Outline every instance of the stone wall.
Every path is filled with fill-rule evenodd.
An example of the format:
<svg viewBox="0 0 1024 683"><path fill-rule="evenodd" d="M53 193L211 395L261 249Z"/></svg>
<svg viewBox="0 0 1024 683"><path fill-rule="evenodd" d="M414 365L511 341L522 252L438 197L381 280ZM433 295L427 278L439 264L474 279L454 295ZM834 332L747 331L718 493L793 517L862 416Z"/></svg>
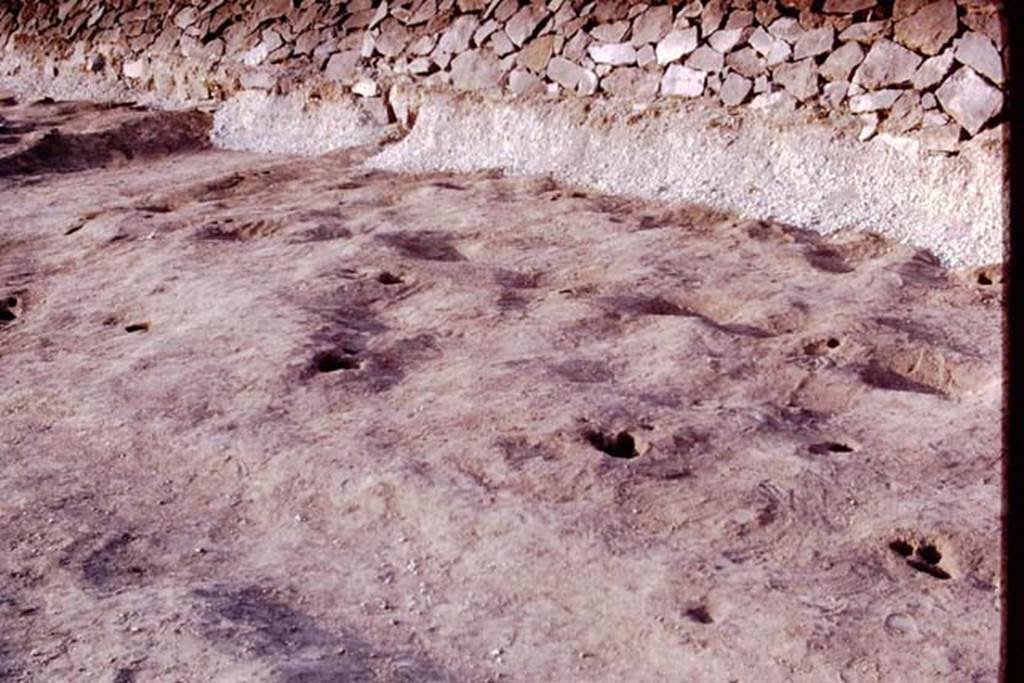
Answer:
<svg viewBox="0 0 1024 683"><path fill-rule="evenodd" d="M349 91L361 99L364 108L383 123L396 115L388 100L393 87L408 86L502 93L518 97L702 98L728 108L770 104L813 111L820 119L853 119L862 141L881 133L937 153L956 153L963 142L1005 121L1006 26L1002 0L703 0L662 2L553 0L352 0L63 0L9 0L0 7L0 75L36 74L33 78L104 86L176 101L223 100L243 90L262 90L283 96L298 90L322 98Z"/></svg>

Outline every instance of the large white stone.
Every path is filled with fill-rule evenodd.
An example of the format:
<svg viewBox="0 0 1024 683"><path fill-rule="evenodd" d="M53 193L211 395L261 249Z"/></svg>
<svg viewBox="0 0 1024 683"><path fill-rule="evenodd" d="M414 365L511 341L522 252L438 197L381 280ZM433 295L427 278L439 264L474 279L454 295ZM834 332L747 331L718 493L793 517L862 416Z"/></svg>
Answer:
<svg viewBox="0 0 1024 683"><path fill-rule="evenodd" d="M851 97L849 102L850 110L855 113L866 113L889 109L901 95L901 91L894 89L887 89L868 92L857 96Z"/></svg>
<svg viewBox="0 0 1024 683"><path fill-rule="evenodd" d="M825 53L831 50L834 42L834 29L830 24L826 26L805 32L797 41L793 50L793 59L798 61L810 57Z"/></svg>
<svg viewBox="0 0 1024 683"><path fill-rule="evenodd" d="M687 59L685 65L693 69L708 72L716 72L721 71L724 66L724 58L722 54L707 46L700 46Z"/></svg>
<svg viewBox="0 0 1024 683"><path fill-rule="evenodd" d="M913 87L920 90L925 90L941 82L949 73L953 63L953 50L947 50L943 54L929 58L918 68L912 80Z"/></svg>
<svg viewBox="0 0 1024 683"><path fill-rule="evenodd" d="M665 96L698 97L704 92L706 73L676 64L669 66L661 80L660 89L661 94Z"/></svg>
<svg viewBox="0 0 1024 683"><path fill-rule="evenodd" d="M500 83L502 76L502 71L497 59L489 50L481 49L461 53L451 62L451 76L453 86L460 90L474 91L494 88Z"/></svg>
<svg viewBox="0 0 1024 683"><path fill-rule="evenodd" d="M864 52L860 45L854 42L845 44L830 55L820 67L820 73L828 81L847 81L854 68L864 60Z"/></svg>
<svg viewBox="0 0 1024 683"><path fill-rule="evenodd" d="M588 54L597 64L609 64L614 66L635 64L637 56L635 48L629 43L613 43L611 44L597 44L591 45L588 49Z"/></svg>
<svg viewBox="0 0 1024 683"><path fill-rule="evenodd" d="M743 103L751 92L753 85L752 81L736 73L730 73L726 78L720 90L719 95L723 103L728 106L735 106Z"/></svg>
<svg viewBox="0 0 1024 683"><path fill-rule="evenodd" d="M818 94L818 75L816 66L813 59L808 58L800 62L783 64L777 67L773 72L774 81L783 87L787 92L800 101L804 101Z"/></svg>
<svg viewBox="0 0 1024 683"><path fill-rule="evenodd" d="M910 83L922 60L920 56L891 41L883 39L873 45L854 76L853 82L870 90L898 84Z"/></svg>
<svg viewBox="0 0 1024 683"><path fill-rule="evenodd" d="M639 48L646 44L654 43L660 40L668 33L672 26L673 19L671 7L664 5L651 7L636 18L633 24L633 31L631 41L634 46Z"/></svg>
<svg viewBox="0 0 1024 683"><path fill-rule="evenodd" d="M964 66L950 76L935 93L942 108L972 135L976 134L994 117L1002 110L1004 97L1002 93L983 79L969 67Z"/></svg>
<svg viewBox="0 0 1024 683"><path fill-rule="evenodd" d="M562 57L557 56L552 58L548 64L546 73L548 78L558 84L567 89L575 90L584 77L585 70L580 66Z"/></svg>
<svg viewBox="0 0 1024 683"><path fill-rule="evenodd" d="M986 36L980 33L971 31L964 34L956 43L954 56L957 61L970 67L993 82L1000 84L1004 82L1004 76L1002 60L992 41Z"/></svg>
<svg viewBox="0 0 1024 683"><path fill-rule="evenodd" d="M698 44L698 28L692 27L682 30L674 30L670 32L657 44L656 50L657 64L662 65L668 64L694 51Z"/></svg>

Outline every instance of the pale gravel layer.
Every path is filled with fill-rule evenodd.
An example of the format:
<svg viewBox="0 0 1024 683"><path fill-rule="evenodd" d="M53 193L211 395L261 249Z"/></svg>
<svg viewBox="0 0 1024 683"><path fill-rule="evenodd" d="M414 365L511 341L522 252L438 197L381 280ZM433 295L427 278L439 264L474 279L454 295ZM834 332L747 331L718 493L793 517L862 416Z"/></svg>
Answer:
<svg viewBox="0 0 1024 683"><path fill-rule="evenodd" d="M539 102L527 103L432 96L420 97L417 120L408 137L367 162L375 168L404 171L446 170L463 172L495 167L519 174L548 174L561 181L612 193L654 199L700 203L752 219L772 219L825 234L851 229L875 232L906 244L931 250L948 268L982 265L1004 260L1005 202L1002 143L992 139L971 145L958 157L907 155L878 140L865 144L818 122L781 122L770 112L750 112L739 118L707 105L656 105L638 117L610 102Z"/></svg>
<svg viewBox="0 0 1024 683"><path fill-rule="evenodd" d="M257 91L245 91L231 98L216 112L211 136L215 145L223 148L243 151L313 155L329 151L375 142L382 133L382 127L368 120L352 101L311 102L302 92L284 96L273 96Z"/></svg>

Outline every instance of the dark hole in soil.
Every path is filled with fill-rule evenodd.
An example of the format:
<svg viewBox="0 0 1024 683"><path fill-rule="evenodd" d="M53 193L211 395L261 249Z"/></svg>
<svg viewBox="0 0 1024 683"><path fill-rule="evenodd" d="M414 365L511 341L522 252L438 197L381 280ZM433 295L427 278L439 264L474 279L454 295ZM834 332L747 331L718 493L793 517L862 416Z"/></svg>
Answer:
<svg viewBox="0 0 1024 683"><path fill-rule="evenodd" d="M822 443L814 444L809 447L809 451L814 454L821 455L831 453L848 453L853 452L853 448L845 444L836 442L826 442Z"/></svg>
<svg viewBox="0 0 1024 683"><path fill-rule="evenodd" d="M622 431L614 435L610 435L594 430L585 432L584 437L593 447L615 458L628 459L636 458L639 454L636 449L636 442L633 436L626 431Z"/></svg>
<svg viewBox="0 0 1024 683"><path fill-rule="evenodd" d="M5 307L0 307L0 322L10 322L14 321L17 317L14 312Z"/></svg>
<svg viewBox="0 0 1024 683"><path fill-rule="evenodd" d="M125 326L125 332L130 333L147 332L150 328L150 324L147 322L140 323L136 323Z"/></svg>
<svg viewBox="0 0 1024 683"><path fill-rule="evenodd" d="M835 338L829 338L826 343L827 347L832 349L840 347L840 341Z"/></svg>
<svg viewBox="0 0 1024 683"><path fill-rule="evenodd" d="M927 544L919 547L916 553L919 558L925 562L932 565L936 565L942 560L942 554L933 544Z"/></svg>
<svg viewBox="0 0 1024 683"><path fill-rule="evenodd" d="M693 621L703 624L708 624L713 623L713 619L705 606L701 605L700 606L692 607L686 611L686 615Z"/></svg>
<svg viewBox="0 0 1024 683"><path fill-rule="evenodd" d="M889 545L890 549L903 557L908 557L913 553L913 548L909 542L900 539L892 541Z"/></svg>
<svg viewBox="0 0 1024 683"><path fill-rule="evenodd" d="M947 580L951 578L950 574L938 566L916 559L909 559L908 564L915 569L921 572L941 580Z"/></svg>
<svg viewBox="0 0 1024 683"><path fill-rule="evenodd" d="M350 370L359 368L359 361L354 357L334 351L324 351L315 355L313 360L314 366L319 373L329 373L344 370Z"/></svg>
<svg viewBox="0 0 1024 683"><path fill-rule="evenodd" d="M388 285L394 285L401 284L405 281L401 277L390 272L384 271L378 275L377 279L381 284Z"/></svg>
<svg viewBox="0 0 1024 683"><path fill-rule="evenodd" d="M978 274L977 280L978 284L984 286L988 286L993 284L993 280L985 273Z"/></svg>

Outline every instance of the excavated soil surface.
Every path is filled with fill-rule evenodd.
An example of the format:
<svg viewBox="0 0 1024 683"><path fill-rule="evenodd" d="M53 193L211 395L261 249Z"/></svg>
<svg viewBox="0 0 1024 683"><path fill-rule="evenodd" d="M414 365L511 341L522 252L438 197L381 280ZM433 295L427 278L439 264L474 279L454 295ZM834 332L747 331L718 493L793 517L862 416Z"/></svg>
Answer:
<svg viewBox="0 0 1024 683"><path fill-rule="evenodd" d="M768 222L744 221L695 207L634 201L574 190L544 178L503 177L500 173L402 175L367 169L368 147L314 159L217 151L205 144L209 116L68 103L5 103L0 159L0 677L16 681L823 681L996 680L999 621L1001 276L996 268L947 273L930 256L864 234L825 239Z"/></svg>

